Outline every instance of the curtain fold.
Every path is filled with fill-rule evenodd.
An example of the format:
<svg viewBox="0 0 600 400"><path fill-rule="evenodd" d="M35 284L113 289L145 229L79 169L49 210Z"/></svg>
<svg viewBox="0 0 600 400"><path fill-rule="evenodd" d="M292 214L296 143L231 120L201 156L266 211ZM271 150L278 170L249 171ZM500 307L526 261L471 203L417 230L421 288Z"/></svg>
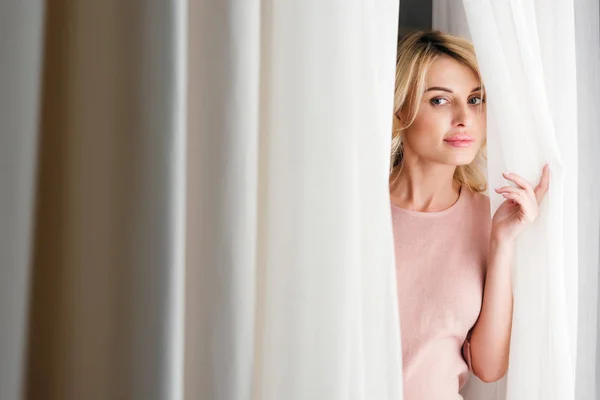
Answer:
<svg viewBox="0 0 600 400"><path fill-rule="evenodd" d="M257 198L265 189L259 186L259 115L261 59L261 1L191 1L189 11L188 50L189 54L188 97L188 206L186 264L186 318L185 399L253 399L254 331L257 288L257 243L259 211Z"/></svg>
<svg viewBox="0 0 600 400"><path fill-rule="evenodd" d="M600 354L598 320L599 307L598 298L600 259L600 176L597 172L600 165L598 154L600 154L600 114L594 104L600 89L600 2L593 0L579 0L574 2L575 10L575 44L577 75L578 175L578 204L579 242L578 322L576 380L576 400L596 400L600 395L599 389L600 377Z"/></svg>
<svg viewBox="0 0 600 400"><path fill-rule="evenodd" d="M29 284L33 229L37 159L37 137L42 56L43 52L43 4L39 1L25 2L5 1L0 3L0 94L0 305L0 366L0 399L18 399L23 395L22 386L27 350L27 312L29 301Z"/></svg>

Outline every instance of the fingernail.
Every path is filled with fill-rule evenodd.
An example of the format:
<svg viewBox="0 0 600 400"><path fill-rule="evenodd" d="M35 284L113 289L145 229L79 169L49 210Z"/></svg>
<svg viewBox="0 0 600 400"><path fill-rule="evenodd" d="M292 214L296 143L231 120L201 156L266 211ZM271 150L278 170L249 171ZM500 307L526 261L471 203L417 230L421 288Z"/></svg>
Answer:
<svg viewBox="0 0 600 400"><path fill-rule="evenodd" d="M511 173L507 172L503 172L503 175L508 175Z"/></svg>

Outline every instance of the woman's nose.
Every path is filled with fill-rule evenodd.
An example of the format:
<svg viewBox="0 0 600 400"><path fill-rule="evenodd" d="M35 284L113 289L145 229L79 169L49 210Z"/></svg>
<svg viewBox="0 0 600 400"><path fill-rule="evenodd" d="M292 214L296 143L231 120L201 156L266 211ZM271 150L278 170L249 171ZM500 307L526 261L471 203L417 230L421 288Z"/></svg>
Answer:
<svg viewBox="0 0 600 400"><path fill-rule="evenodd" d="M474 117L472 114L473 110L469 109L468 105L456 105L454 112L454 125L457 126L469 127L472 122Z"/></svg>

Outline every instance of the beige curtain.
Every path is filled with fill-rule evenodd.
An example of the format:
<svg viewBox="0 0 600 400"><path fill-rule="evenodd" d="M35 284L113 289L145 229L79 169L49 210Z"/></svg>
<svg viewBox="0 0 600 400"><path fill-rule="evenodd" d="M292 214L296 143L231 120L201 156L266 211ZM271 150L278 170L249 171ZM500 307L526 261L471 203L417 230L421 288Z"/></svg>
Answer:
<svg viewBox="0 0 600 400"><path fill-rule="evenodd" d="M101 399L168 398L181 391L181 383L172 366L181 363L181 323L176 316L181 314L182 301L175 295L182 285L183 259L178 255L183 244L183 227L180 212L184 192L176 176L184 167L182 131L178 117L184 96L180 86L182 58L175 41L183 28L177 24L183 5L176 2L92 2L58 1L43 3L8 1L1 5L4 48L15 56L5 58L8 65L0 74L12 90L1 95L7 117L1 119L3 139L10 142L0 150L12 164L4 170L16 189L1 191L10 200L0 213L10 222L2 228L9 259L2 267L1 292L11 300L3 303L2 324L12 330L0 340L0 348L9 350L0 375L1 399Z"/></svg>

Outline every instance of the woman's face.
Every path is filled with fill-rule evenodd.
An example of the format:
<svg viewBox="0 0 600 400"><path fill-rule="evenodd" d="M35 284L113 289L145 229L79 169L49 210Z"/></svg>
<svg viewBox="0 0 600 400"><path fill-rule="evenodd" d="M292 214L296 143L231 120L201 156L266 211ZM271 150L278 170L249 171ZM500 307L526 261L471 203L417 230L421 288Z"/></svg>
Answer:
<svg viewBox="0 0 600 400"><path fill-rule="evenodd" d="M471 164L483 143L486 130L486 111L478 78L474 71L469 67L447 56L443 56L436 59L430 67L426 75L426 91L423 97L415 120L403 133L404 160L410 162L431 162L455 166Z"/></svg>

